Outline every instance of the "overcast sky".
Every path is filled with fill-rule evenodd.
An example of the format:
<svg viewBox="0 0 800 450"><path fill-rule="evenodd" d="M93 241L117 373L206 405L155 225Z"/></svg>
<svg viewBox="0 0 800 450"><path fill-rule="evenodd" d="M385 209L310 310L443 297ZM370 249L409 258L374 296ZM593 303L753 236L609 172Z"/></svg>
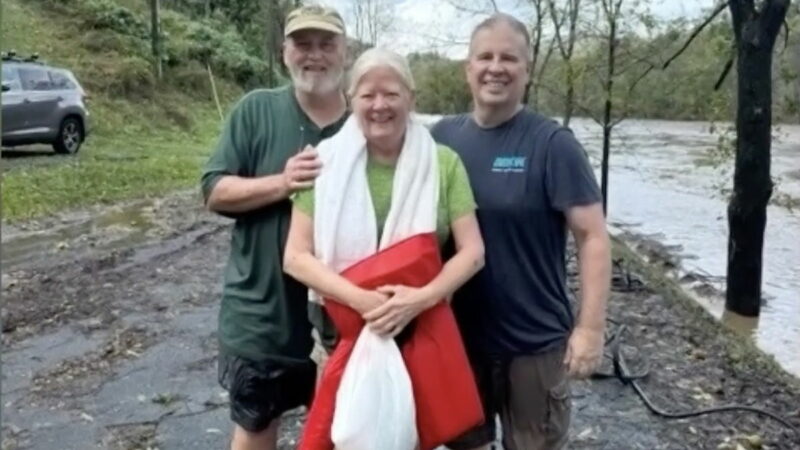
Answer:
<svg viewBox="0 0 800 450"><path fill-rule="evenodd" d="M466 46L457 42L465 42L472 27L482 19L460 11L452 5L458 0L394 0L394 14L393 29L382 36L379 45L405 53L416 51L438 51L453 57L462 57L466 52ZM683 17L695 19L715 4L716 0L648 0L650 11L657 17L670 20ZM344 15L351 30L353 26L349 13L353 0L317 0L321 3L335 7ZM517 0L499 0L498 3L504 12L514 12L514 6L524 2ZM472 8L487 4L488 1L461 1L457 3Z"/></svg>

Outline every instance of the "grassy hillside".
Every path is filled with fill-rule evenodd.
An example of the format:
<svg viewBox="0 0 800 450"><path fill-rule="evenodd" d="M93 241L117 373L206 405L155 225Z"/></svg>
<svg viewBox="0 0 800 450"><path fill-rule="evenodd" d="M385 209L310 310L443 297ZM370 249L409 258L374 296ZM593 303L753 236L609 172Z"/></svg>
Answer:
<svg viewBox="0 0 800 450"><path fill-rule="evenodd" d="M3 220L15 221L85 205L162 194L166 191L196 185L200 169L215 141L222 123L214 101L204 61L211 61L224 112L243 90L231 80L241 67L219 58L229 58L231 47L236 51L236 36L226 34L228 49L218 55L202 46L225 47L213 41L224 33L206 24L196 23L176 12L163 11L162 23L169 40L163 81L154 80L149 60L146 36L142 36L142 25L147 23L147 11L142 1L112 0L4 0L2 11L2 47L25 55L37 51L47 63L72 69L89 93L89 107L93 120L93 131L77 156L46 156L52 164L28 164L21 158L9 167L6 160L2 188ZM245 55L244 60L258 70L254 58ZM197 33L206 33L207 37L197 38Z"/></svg>

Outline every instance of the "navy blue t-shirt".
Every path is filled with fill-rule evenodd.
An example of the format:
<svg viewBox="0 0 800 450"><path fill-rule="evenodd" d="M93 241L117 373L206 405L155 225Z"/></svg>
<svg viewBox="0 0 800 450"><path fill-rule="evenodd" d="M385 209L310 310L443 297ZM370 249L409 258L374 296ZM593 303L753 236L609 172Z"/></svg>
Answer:
<svg viewBox="0 0 800 450"><path fill-rule="evenodd" d="M542 352L564 343L572 329L574 320L568 296L565 261L567 230L564 212L574 206L593 204L601 201L601 194L585 152L570 130L543 116L523 109L508 121L494 128L485 129L478 126L469 114L445 118L433 127L432 134L437 141L454 149L460 156L467 170L478 207L477 215L486 249L486 266L455 295L453 305L462 328L466 345L472 350L482 350L496 356L509 356Z"/></svg>

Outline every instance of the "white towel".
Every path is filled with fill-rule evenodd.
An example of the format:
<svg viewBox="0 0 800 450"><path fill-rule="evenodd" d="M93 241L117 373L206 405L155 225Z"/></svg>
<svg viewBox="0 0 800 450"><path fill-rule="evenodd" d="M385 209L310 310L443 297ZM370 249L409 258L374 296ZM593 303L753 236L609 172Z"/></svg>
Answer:
<svg viewBox="0 0 800 450"><path fill-rule="evenodd" d="M320 176L315 180L314 205L314 252L316 257L337 273L383 249L412 236L422 233L434 232L436 228L439 193L439 180L438 157L435 143L427 128L413 118L408 121L403 147L395 168L390 209L380 239L377 235L377 223L366 176L367 156L366 142L355 117L351 116L336 135L321 142L317 147L323 167ZM319 296L310 291L309 298L313 301L320 302Z"/></svg>

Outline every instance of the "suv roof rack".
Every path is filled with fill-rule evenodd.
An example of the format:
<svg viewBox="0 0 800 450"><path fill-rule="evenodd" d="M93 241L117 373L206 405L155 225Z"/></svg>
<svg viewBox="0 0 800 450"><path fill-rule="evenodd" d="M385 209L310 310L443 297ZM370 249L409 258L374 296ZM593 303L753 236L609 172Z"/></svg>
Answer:
<svg viewBox="0 0 800 450"><path fill-rule="evenodd" d="M43 62L39 60L39 53L33 53L26 58L22 58L17 56L17 52L14 50L9 50L9 51L1 53L2 61L11 62L17 62L32 63L43 64Z"/></svg>

